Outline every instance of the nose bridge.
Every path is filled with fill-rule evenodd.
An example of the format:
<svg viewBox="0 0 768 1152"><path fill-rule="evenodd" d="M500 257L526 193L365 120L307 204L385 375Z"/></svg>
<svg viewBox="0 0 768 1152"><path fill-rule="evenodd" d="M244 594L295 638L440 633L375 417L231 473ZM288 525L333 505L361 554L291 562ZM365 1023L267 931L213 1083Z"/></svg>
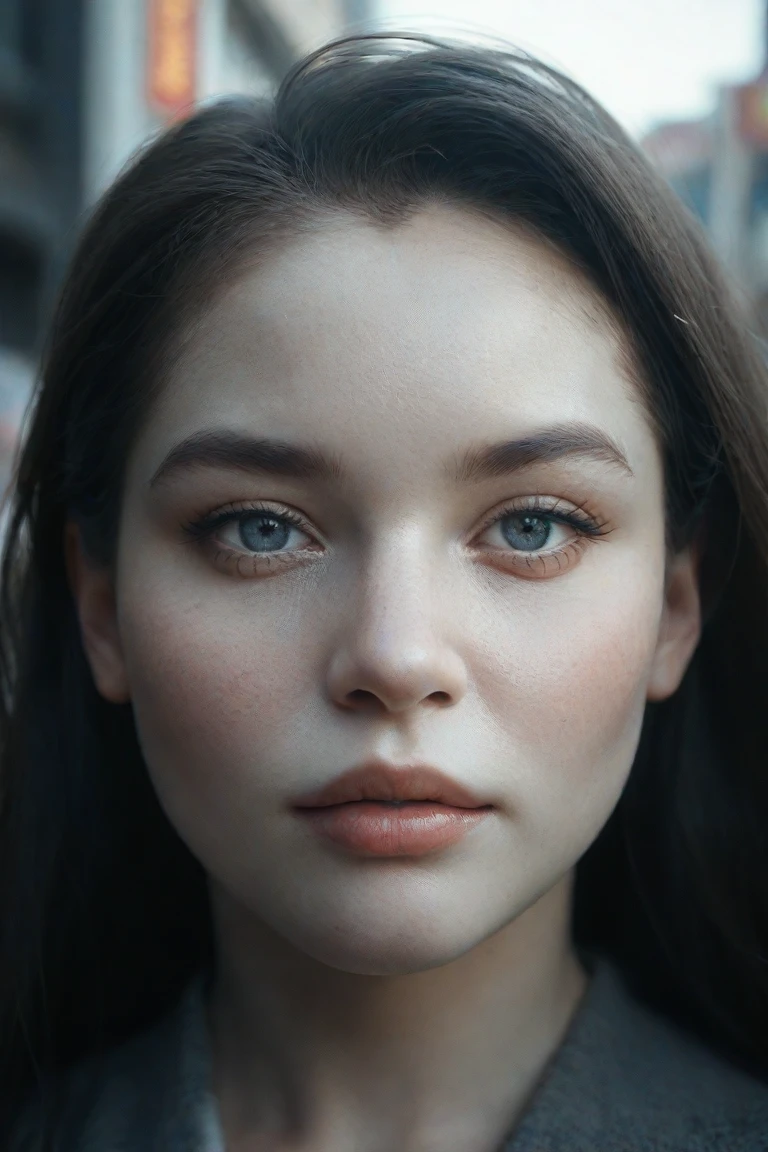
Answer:
<svg viewBox="0 0 768 1152"><path fill-rule="evenodd" d="M355 591L346 610L331 667L331 694L340 703L375 699L389 711L402 711L426 700L443 703L455 702L464 693L466 679L462 660L443 627L445 619L437 592L439 557L427 531L412 524L372 540L361 563Z"/></svg>
<svg viewBox="0 0 768 1152"><path fill-rule="evenodd" d="M415 637L421 629L428 630L434 626L433 611L433 589L436 561L425 530L413 525L406 525L397 531L372 542L361 566L356 607L360 626L395 634L401 630Z"/></svg>

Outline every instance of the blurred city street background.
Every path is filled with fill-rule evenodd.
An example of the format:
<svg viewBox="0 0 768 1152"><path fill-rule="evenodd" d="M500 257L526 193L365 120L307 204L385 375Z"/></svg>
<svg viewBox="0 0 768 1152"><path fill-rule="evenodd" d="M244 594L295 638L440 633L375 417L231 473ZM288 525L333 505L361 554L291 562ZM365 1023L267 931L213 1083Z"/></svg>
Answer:
<svg viewBox="0 0 768 1152"><path fill-rule="evenodd" d="M542 57L582 82L625 125L708 229L713 244L750 308L756 337L768 338L768 4L763 0L309 0L0 0L0 487L6 487L19 426L34 382L41 338L65 261L84 214L145 138L199 102L230 91L270 92L297 57L337 35L356 31L410 29L483 39L500 37Z"/></svg>

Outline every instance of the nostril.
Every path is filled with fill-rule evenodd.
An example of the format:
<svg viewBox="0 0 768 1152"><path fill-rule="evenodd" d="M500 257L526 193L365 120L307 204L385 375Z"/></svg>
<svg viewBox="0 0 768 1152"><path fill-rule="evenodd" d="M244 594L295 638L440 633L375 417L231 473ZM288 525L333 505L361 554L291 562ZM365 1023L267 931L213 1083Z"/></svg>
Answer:
<svg viewBox="0 0 768 1152"><path fill-rule="evenodd" d="M362 689L356 689L346 693L346 703L354 705L367 707L380 706L381 702L380 698L374 693L368 690ZM451 699L450 694L444 691L436 691L429 694L427 699L437 705L444 705L450 703Z"/></svg>
<svg viewBox="0 0 768 1152"><path fill-rule="evenodd" d="M420 702L417 695L397 699L365 689L354 689L347 692L338 701L341 706L348 709L370 712L382 710L401 711L412 708ZM421 703L442 708L451 703L453 698L450 693L441 690L432 692L421 698Z"/></svg>
<svg viewBox="0 0 768 1152"><path fill-rule="evenodd" d="M360 689L356 689L347 693L347 701L350 703L363 705L368 707L380 704L377 698L371 691Z"/></svg>

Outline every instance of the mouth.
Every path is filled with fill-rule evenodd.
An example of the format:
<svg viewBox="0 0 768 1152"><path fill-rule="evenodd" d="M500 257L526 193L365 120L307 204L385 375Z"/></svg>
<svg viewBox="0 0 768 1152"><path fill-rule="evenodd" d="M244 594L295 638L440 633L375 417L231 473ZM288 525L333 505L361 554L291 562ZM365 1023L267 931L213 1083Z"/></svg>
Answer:
<svg viewBox="0 0 768 1152"><path fill-rule="evenodd" d="M293 811L317 834L354 855L374 857L415 857L438 851L456 843L493 811L493 806L441 772L426 765L399 767L380 761L372 761L346 772L319 790L302 796L294 802Z"/></svg>

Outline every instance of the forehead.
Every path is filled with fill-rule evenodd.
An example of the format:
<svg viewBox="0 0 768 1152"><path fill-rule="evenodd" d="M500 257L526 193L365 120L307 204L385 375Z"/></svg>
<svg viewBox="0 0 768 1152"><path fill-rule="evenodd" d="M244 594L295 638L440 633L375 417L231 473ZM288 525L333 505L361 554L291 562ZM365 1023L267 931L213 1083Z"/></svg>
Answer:
<svg viewBox="0 0 768 1152"><path fill-rule="evenodd" d="M275 436L318 438L363 458L384 439L411 446L425 459L433 448L444 455L453 443L567 421L598 422L625 440L651 435L639 394L626 369L628 357L619 326L593 287L557 250L522 228L443 206L424 209L403 223L385 228L351 216L336 216L244 271L191 330L163 391L152 425L153 437L163 441L212 425L241 427Z"/></svg>

